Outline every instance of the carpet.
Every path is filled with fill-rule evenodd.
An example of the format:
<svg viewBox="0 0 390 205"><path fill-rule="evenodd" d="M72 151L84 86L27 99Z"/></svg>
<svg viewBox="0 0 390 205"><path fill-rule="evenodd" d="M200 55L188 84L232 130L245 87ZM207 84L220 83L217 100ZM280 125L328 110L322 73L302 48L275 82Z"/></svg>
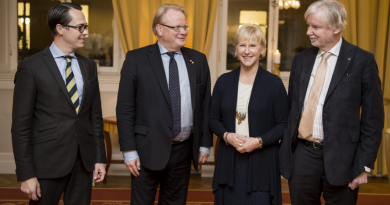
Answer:
<svg viewBox="0 0 390 205"><path fill-rule="evenodd" d="M92 192L92 198L91 205L130 205L130 189L103 188L94 188ZM28 205L28 201L25 195L21 192L19 188L0 188L0 205ZM212 205L214 200L214 196L211 190L189 190L187 200L187 205ZM390 200L390 194L359 194L358 199L357 205L388 205ZM290 204L289 192L283 192L282 195L283 200L283 204ZM155 205L157 205L158 194L157 193ZM63 205L62 200L58 205ZM324 202L322 198L323 204Z"/></svg>

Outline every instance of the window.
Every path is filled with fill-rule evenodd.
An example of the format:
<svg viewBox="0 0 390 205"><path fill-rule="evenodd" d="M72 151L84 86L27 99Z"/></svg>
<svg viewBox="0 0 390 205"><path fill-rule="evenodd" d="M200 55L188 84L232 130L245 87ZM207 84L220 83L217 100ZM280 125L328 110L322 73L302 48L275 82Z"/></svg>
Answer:
<svg viewBox="0 0 390 205"><path fill-rule="evenodd" d="M298 9L290 8L286 9L284 8L279 11L279 29L278 48L281 54L280 71L291 71L292 61L294 56L300 52L311 47L312 47L309 37L306 35L307 27L306 22L304 18L304 14L309 6L311 4L317 0L308 0L306 1L300 1L301 5Z"/></svg>
<svg viewBox="0 0 390 205"><path fill-rule="evenodd" d="M111 73L118 73L120 53L120 46L119 35L115 24L113 10L111 1L103 0L69 0L65 1L81 5L84 14L89 25L89 34L86 39L84 48L76 50L76 53L95 61L98 67L98 72ZM11 13L10 35L11 39L11 50L17 50L17 56L15 53L11 54L11 70L16 70L17 63L44 49L52 43L53 37L47 25L47 14L50 8L59 3L59 1L39 0L11 0L11 8L14 9ZM17 22L16 25L11 22Z"/></svg>
<svg viewBox="0 0 390 205"><path fill-rule="evenodd" d="M251 23L259 25L266 37L267 41L267 49L265 55L260 61L260 66L267 70L272 70L272 55L268 56L273 50L272 41L273 33L273 28L274 10L272 6L270 6L270 0L221 0L222 8L220 26L221 39L220 62L220 74L233 70L239 67L240 63L235 56L235 47L233 43L233 39L239 27L244 24Z"/></svg>

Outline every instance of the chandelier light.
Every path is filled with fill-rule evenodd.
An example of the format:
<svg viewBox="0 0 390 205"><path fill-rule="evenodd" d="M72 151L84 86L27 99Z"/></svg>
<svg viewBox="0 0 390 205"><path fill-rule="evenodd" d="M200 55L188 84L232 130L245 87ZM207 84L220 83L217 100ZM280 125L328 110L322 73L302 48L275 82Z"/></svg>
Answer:
<svg viewBox="0 0 390 205"><path fill-rule="evenodd" d="M279 8L280 10L284 9L288 9L291 8L296 9L300 8L300 1L298 0L279 0Z"/></svg>

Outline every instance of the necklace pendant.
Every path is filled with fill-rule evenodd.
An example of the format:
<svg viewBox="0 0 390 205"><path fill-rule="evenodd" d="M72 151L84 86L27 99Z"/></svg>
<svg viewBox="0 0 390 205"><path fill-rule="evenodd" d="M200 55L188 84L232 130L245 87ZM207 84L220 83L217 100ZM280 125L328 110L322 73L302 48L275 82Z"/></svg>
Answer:
<svg viewBox="0 0 390 205"><path fill-rule="evenodd" d="M246 117L246 113L247 112L243 113L236 111L236 117L238 121L238 125L239 125L243 122L241 121L244 121Z"/></svg>

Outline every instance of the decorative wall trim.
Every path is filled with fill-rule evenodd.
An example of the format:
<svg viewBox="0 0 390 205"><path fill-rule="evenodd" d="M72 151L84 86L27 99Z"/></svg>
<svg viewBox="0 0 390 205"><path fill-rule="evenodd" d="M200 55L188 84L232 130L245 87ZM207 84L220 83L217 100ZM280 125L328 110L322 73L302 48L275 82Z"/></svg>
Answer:
<svg viewBox="0 0 390 205"><path fill-rule="evenodd" d="M0 73L0 89L11 90L15 89L14 88L14 78L15 72L8 72L4 73Z"/></svg>
<svg viewBox="0 0 390 205"><path fill-rule="evenodd" d="M13 153L6 153L2 152L4 153L0 153L0 173L3 174L15 174L16 166L14 160L14 158Z"/></svg>

